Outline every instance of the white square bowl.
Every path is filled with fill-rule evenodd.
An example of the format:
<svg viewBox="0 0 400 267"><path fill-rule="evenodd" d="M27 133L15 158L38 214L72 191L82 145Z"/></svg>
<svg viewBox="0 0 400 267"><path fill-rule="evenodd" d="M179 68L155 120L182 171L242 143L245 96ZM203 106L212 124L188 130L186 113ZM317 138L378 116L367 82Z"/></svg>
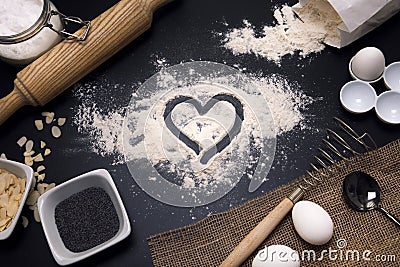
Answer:
<svg viewBox="0 0 400 267"><path fill-rule="evenodd" d="M19 219L21 212L23 208L31 186L33 178L33 169L26 165L21 163L9 160L0 159L0 168L9 172L17 176L18 177L26 180L25 190L22 196L21 201L19 207L15 216L12 220L12 222L8 228L0 232L0 240L6 239L10 236L14 229Z"/></svg>
<svg viewBox="0 0 400 267"><path fill-rule="evenodd" d="M38 200L38 207L43 229L51 251L56 261L60 265L68 265L86 258L103 250L119 242L128 236L131 231L131 227L127 213L111 176L107 170L102 169L98 169L79 176L59 185L40 196ZM120 225L119 230L115 236L109 240L97 246L85 251L77 253L73 252L66 248L62 240L56 225L55 218L55 210L57 205L74 194L91 187L99 187L105 190L109 195L117 213Z"/></svg>

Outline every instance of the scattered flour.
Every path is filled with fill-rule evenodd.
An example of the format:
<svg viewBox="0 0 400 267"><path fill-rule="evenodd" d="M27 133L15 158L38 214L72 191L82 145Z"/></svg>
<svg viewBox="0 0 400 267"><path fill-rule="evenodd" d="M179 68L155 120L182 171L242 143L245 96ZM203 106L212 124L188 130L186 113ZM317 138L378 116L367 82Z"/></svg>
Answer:
<svg viewBox="0 0 400 267"><path fill-rule="evenodd" d="M74 118L74 122L78 127L78 132L89 134L92 142L92 151L102 156L116 156L117 163L123 163L122 144L122 126L124 118L124 109L103 112L105 111L96 107L96 104L82 103Z"/></svg>
<svg viewBox="0 0 400 267"><path fill-rule="evenodd" d="M296 17L291 7L285 5L280 8L275 9L274 14L277 24L274 26L264 26L261 36L257 35L251 23L244 19L244 27L230 30L227 34L219 34L224 36L224 47L232 51L233 55L242 54L248 54L252 53L258 56L266 58L280 64L281 58L286 55L293 55L297 50L300 57L305 57L310 54L322 51L325 47L324 42L338 38L337 26L342 22L340 18L327 1L321 0L309 0L306 5L297 12L301 19Z"/></svg>
<svg viewBox="0 0 400 267"><path fill-rule="evenodd" d="M155 66L157 71L161 70L162 69L166 68L170 66L166 58L164 57L162 57L156 54L155 54L151 57L153 57L152 62L154 66Z"/></svg>
<svg viewBox="0 0 400 267"><path fill-rule="evenodd" d="M169 90L170 86L165 87L168 91L161 91L146 99L136 99L132 102L136 105L127 113L128 126L124 130L124 136L130 138L124 142L124 151L128 161L132 161L144 159L149 159L158 172L186 188L198 187L206 187L214 183L218 184L225 183L229 185L238 181L234 179L235 175L240 179L250 156L250 148L259 151L263 146L263 138L274 138L273 129L264 133L257 123L257 116L261 113L269 112L267 107L256 107L246 105L244 100L233 90L214 84L199 83L194 85L179 87ZM202 106L206 106L214 95L221 95L225 97L234 96L242 102L244 118L241 124L239 133L231 136L232 140L223 151L223 153L217 153L215 147L224 137L228 135L235 119L235 110L231 104L224 101L219 101L204 114L200 114L193 104L183 103L175 106L171 113L171 120L179 130L202 147L201 151L197 153L185 143L180 141L166 126L164 115L166 103L181 96L190 96L200 101ZM170 77L161 75L162 79L167 78L170 82ZM262 121L267 125L273 125L267 121ZM251 144L250 137L254 140ZM212 152L209 157L208 151ZM205 158L205 162L201 161Z"/></svg>
<svg viewBox="0 0 400 267"><path fill-rule="evenodd" d="M175 69L186 64L180 64L164 69L140 86L115 84L101 78L97 80L77 85L73 94L81 101L73 117L73 122L83 137L85 144L89 142L91 151L101 156L114 158L113 164L127 164L132 176L142 189L160 201L179 206L197 206L213 202L214 192L221 197L232 189L244 176L250 179L249 190L255 190L266 180L266 176L276 155L276 161L283 168L285 153L279 150L275 153L276 138L283 139L292 138L291 133L309 129L306 114L308 107L317 99L304 94L297 83L289 81L282 75L243 74L226 67L230 71L225 70L209 77L207 65L192 70L185 67L186 73L175 73ZM181 97L188 97L196 102L181 102L173 107L170 112L172 122L179 131L178 136L167 124L165 112L167 104ZM174 194L180 199L168 200L163 199L167 194L165 188L171 183L183 189ZM124 95L131 95L130 103L123 103L107 96L111 90L114 96L117 90L124 91ZM222 100L204 109L213 97L221 95L237 99L232 102ZM243 107L240 132L234 132L233 122L240 114L238 106ZM183 133L195 144L202 148L198 151L180 138ZM231 138L227 145L218 151L218 147L229 134ZM147 177L146 181L136 179L139 177ZM169 64L162 59L162 64ZM294 149L287 147L286 151Z"/></svg>
<svg viewBox="0 0 400 267"><path fill-rule="evenodd" d="M113 164L120 164L124 163L123 149L122 144L122 127L126 106L128 102L124 103L120 100L116 102L116 95L130 95L141 84L135 84L129 85L114 83L109 81L103 77L98 77L96 81L92 81L84 83L79 83L75 85L74 94L79 100L80 104L75 110L73 118L73 123L77 128L78 132L83 135L83 141L90 144L89 150L101 156L114 158ZM93 101L97 96L104 101Z"/></svg>
<svg viewBox="0 0 400 267"><path fill-rule="evenodd" d="M284 77L273 73L272 75L264 77L265 76L250 75L257 87L263 94L268 104L273 116L277 135L279 136L296 128L304 129L306 126L306 122L304 114L302 112L306 111L308 106L318 99L305 95L301 90L299 85L294 82L290 82Z"/></svg>
<svg viewBox="0 0 400 267"><path fill-rule="evenodd" d="M96 99L95 94L102 94L109 90L110 87L114 88L118 86L122 87L126 87L133 92L138 85L131 86L123 85L116 85L102 79L96 81L77 85L74 93L81 101L74 115L73 123L77 126L78 132L88 136L92 152L102 156L109 156L115 158L114 164L120 164L124 163L124 154L122 140L122 135L123 131L122 126L126 110L126 106L101 107L92 99ZM267 101L275 123L275 132L278 137L296 129L303 130L306 126L306 120L304 113L309 105L315 101L316 99L304 94L297 83L288 81L284 76L275 74L267 76L252 74L248 74L249 78L253 81L257 89L264 97ZM151 97L147 98L142 98L138 104L143 106L142 110L145 115L151 107L154 101ZM163 79L158 82L165 87L176 81L174 77L169 73L163 73ZM131 93L134 98L136 93ZM162 64L167 64L164 60Z"/></svg>

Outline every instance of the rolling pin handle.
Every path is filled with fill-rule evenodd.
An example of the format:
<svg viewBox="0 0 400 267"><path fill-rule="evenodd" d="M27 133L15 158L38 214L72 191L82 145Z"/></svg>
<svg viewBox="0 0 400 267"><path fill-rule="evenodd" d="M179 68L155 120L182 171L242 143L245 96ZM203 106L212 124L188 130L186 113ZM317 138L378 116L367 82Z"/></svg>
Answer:
<svg viewBox="0 0 400 267"><path fill-rule="evenodd" d="M0 100L0 125L4 123L8 118L20 108L26 105L30 104L27 100L25 96L16 88L14 88L14 90L9 94Z"/></svg>
<svg viewBox="0 0 400 267"><path fill-rule="evenodd" d="M239 267L262 243L271 233L289 212L293 208L294 204L302 198L305 192L303 188L297 187L290 195L289 197L283 199L261 222L242 240L222 263L219 267Z"/></svg>

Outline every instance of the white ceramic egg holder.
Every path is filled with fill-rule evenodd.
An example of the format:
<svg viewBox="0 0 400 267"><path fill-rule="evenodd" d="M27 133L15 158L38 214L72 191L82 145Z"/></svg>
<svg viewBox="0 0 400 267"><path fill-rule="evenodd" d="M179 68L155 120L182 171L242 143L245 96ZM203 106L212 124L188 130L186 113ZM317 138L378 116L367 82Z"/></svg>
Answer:
<svg viewBox="0 0 400 267"><path fill-rule="evenodd" d="M340 99L341 103L345 109L353 113L364 113L374 108L377 115L384 122L392 124L400 124L400 62L395 62L385 67L385 69L380 77L372 81L368 81L362 80L355 76L352 70L352 59L349 64L349 70L351 75L354 80L347 83L343 86L340 92ZM390 90L382 93L378 96L374 88L371 84L380 80L383 77L386 87Z"/></svg>

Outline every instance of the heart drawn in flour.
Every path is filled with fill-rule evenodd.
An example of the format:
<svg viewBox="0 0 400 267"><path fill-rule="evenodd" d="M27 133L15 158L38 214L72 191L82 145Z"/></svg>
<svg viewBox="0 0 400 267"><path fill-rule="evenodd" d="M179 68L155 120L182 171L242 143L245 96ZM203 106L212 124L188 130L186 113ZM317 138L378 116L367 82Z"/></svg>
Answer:
<svg viewBox="0 0 400 267"><path fill-rule="evenodd" d="M183 103L191 104L197 111L200 116L202 116L209 112L218 102L224 101L229 103L235 108L235 119L233 124L228 133L223 136L222 139L213 146L205 151L200 159L200 163L205 164L215 155L223 151L240 132L241 130L242 122L244 118L243 105L236 97L228 94L218 94L209 99L204 106L197 100L189 96L179 96L168 101L165 108L163 116L166 125L173 135L183 142L187 146L191 149L198 155L205 149L197 142L193 140L180 130L174 122L173 122L171 114L175 107Z"/></svg>

